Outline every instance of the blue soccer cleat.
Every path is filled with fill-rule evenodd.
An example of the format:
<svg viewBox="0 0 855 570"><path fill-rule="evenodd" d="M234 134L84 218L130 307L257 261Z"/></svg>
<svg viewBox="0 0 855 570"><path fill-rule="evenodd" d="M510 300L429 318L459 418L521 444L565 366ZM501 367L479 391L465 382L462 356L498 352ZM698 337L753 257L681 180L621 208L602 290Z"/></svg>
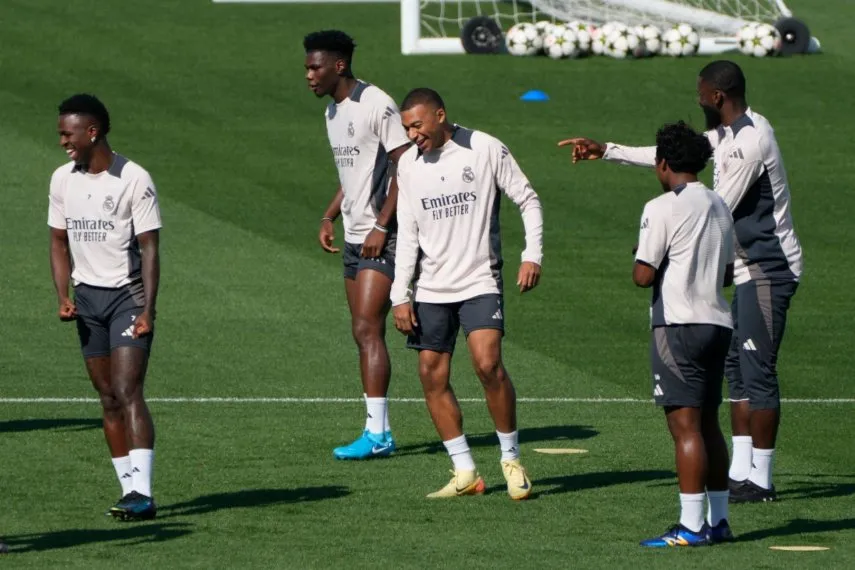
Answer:
<svg viewBox="0 0 855 570"><path fill-rule="evenodd" d="M360 437L349 445L336 448L333 450L333 454L336 459L351 460L360 460L388 456L395 451L395 443L391 436L391 432L387 432L380 436L372 434L366 430Z"/></svg>
<svg viewBox="0 0 855 570"><path fill-rule="evenodd" d="M675 525L660 536L641 541L640 545L644 547L658 548L675 547L685 547L706 546L711 544L709 537L709 526L705 523L699 532L694 532L680 524Z"/></svg>
<svg viewBox="0 0 855 570"><path fill-rule="evenodd" d="M731 529L727 520L723 519L716 525L712 527L707 526L708 530L708 540L713 544L729 542L735 541L735 537Z"/></svg>
<svg viewBox="0 0 855 570"><path fill-rule="evenodd" d="M133 491L126 495L113 507L109 511L114 518L124 521L131 521L150 520L155 518L156 514L156 506L152 497L145 496L135 491Z"/></svg>

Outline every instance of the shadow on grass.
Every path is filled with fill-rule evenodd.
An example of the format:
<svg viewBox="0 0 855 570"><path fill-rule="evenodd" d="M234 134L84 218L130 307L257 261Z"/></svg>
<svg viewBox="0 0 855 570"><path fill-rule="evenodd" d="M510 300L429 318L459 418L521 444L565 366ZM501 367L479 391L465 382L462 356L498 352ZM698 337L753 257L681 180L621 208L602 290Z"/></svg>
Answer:
<svg viewBox="0 0 855 570"><path fill-rule="evenodd" d="M545 495L549 494L566 493L608 487L617 485L648 482L666 479L670 480L671 484L675 484L675 473L667 470L638 470L634 471L623 471L601 472L574 474L538 479L533 482L535 489L539 488L543 489L539 494Z"/></svg>
<svg viewBox="0 0 855 570"><path fill-rule="evenodd" d="M57 419L28 419L0 421L0 433L12 433L59 429L66 429L66 431L80 431L94 429L100 429L103 421L99 418L59 418Z"/></svg>
<svg viewBox="0 0 855 570"><path fill-rule="evenodd" d="M257 508L277 505L319 501L324 500L341 498L351 494L347 487L337 486L320 486L291 489L257 489L204 495L188 501L160 507L158 517L162 519L180 516L190 516L201 515L221 510L241 508Z"/></svg>
<svg viewBox="0 0 855 570"><path fill-rule="evenodd" d="M774 537L780 537L804 534L809 534L833 532L855 529L855 518L847 518L849 519L833 520L828 521L808 519L795 519L791 520L785 525L767 529L762 529L742 534L737 535L737 542L745 542L756 541Z"/></svg>
<svg viewBox="0 0 855 570"><path fill-rule="evenodd" d="M9 547L10 554L19 553L40 552L103 543L115 543L119 546L125 547L139 544L163 542L191 534L190 525L186 523L173 523L161 524L154 524L129 524L112 529L73 529L42 533L5 536L4 540Z"/></svg>

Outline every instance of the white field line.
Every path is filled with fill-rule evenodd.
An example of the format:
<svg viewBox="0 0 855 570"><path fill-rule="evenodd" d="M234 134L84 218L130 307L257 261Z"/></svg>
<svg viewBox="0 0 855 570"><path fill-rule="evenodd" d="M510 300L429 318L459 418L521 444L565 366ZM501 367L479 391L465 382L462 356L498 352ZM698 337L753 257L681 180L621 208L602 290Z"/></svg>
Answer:
<svg viewBox="0 0 855 570"><path fill-rule="evenodd" d="M231 403L239 404L248 403L290 404L339 404L362 403L363 398L309 397L152 397L145 400L151 403L204 404ZM578 404L651 404L653 399L631 398L580 398L558 397L531 398L521 397L516 400L520 403L555 403ZM97 398L28 397L23 398L0 397L0 404L34 404L99 403ZM789 398L781 400L785 404L855 404L855 398ZM423 403L423 398L390 398L391 403ZM458 398L462 402L480 403L485 401L481 398Z"/></svg>

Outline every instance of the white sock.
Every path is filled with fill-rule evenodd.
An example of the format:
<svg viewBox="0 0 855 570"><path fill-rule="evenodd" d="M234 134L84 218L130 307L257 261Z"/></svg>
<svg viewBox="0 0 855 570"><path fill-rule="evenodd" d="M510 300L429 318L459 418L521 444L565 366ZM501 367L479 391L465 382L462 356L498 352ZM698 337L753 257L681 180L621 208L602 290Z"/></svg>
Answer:
<svg viewBox="0 0 855 570"><path fill-rule="evenodd" d="M364 430L368 431L369 427L368 425L369 421L368 415L366 413L366 420ZM367 410L367 394L363 392L363 399L365 403Z"/></svg>
<svg viewBox="0 0 855 570"><path fill-rule="evenodd" d="M749 478L752 462L752 436L732 436L732 459L729 474L730 479L737 481L743 481Z"/></svg>
<svg viewBox="0 0 855 570"><path fill-rule="evenodd" d="M465 470L470 471L475 470L475 464L469 447L465 435L462 435L453 439L443 442L452 461L455 470Z"/></svg>
<svg viewBox="0 0 855 570"><path fill-rule="evenodd" d="M385 408L384 421L384 432L389 433L387 432L391 432L391 429L389 419L389 410L388 397L387 399L387 403Z"/></svg>
<svg viewBox="0 0 855 570"><path fill-rule="evenodd" d="M133 490L133 482L131 461L129 456L120 457L112 458L112 462L122 489L122 496L125 496Z"/></svg>
<svg viewBox="0 0 855 570"><path fill-rule="evenodd" d="M729 520L729 505L728 507L729 493L728 489L723 491L707 491L708 504L709 506L707 521L711 527L717 526L721 520Z"/></svg>
<svg viewBox="0 0 855 570"><path fill-rule="evenodd" d="M153 450L149 449L134 449L129 451L129 457L132 468L132 482L133 490L148 497L152 497L151 487L153 464Z"/></svg>
<svg viewBox="0 0 855 570"><path fill-rule="evenodd" d="M774 449L763 449L753 448L752 453L752 468L749 476L749 480L761 487L768 490L772 485L772 471L774 456Z"/></svg>
<svg viewBox="0 0 855 570"><path fill-rule="evenodd" d="M703 526L704 520L704 513L705 493L691 494L686 494L680 493L681 512L680 523L693 532L699 532Z"/></svg>
<svg viewBox="0 0 855 570"><path fill-rule="evenodd" d="M384 425L386 417L387 400L385 397L379 398L365 397L367 413L366 429L372 434L382 436L384 432Z"/></svg>
<svg viewBox="0 0 855 570"><path fill-rule="evenodd" d="M518 431L514 431L509 433L496 432L499 440L501 451L501 461L505 461L509 460L518 459L520 455L518 441Z"/></svg>

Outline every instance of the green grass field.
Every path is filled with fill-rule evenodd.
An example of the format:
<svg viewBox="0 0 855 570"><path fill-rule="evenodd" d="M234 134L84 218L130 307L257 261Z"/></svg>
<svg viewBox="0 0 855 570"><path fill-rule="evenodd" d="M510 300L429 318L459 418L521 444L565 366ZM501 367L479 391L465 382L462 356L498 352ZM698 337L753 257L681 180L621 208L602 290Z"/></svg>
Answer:
<svg viewBox="0 0 855 570"><path fill-rule="evenodd" d="M214 5L205 0L127 2L3 0L0 6L0 148L2 213L0 217L0 530L13 552L0 563L9 567L111 568L124 563L161 567L564 567L855 568L855 474L852 303L853 187L850 96L855 89L855 37L845 29L855 16L850 0L789 1L824 44L824 55L774 60L737 59L748 75L750 103L776 126L792 185L794 218L805 250L806 273L792 308L779 368L786 404L775 470L780 503L734 507L731 516L738 543L686 552L642 552L636 541L663 530L678 515L671 443L661 413L649 403L647 294L630 283L631 255L643 203L659 191L652 172L599 164L572 166L554 142L573 134L648 145L660 123L681 118L700 124L694 80L706 58L617 61L602 58L568 62L504 57L401 57L397 6ZM506 361L521 397L541 400L519 403L523 455L537 490L531 502L513 504L503 492L495 436L464 350L456 358L454 384L464 403L467 432L490 492L483 497L436 503L422 497L446 482L449 464L420 399L415 357L392 330L393 386L392 423L401 451L393 460L337 464L330 449L356 436L365 414L359 399L356 350L351 341L339 258L323 254L316 243L318 221L338 182L323 126L323 105L304 86L300 40L306 31L341 26L357 38L356 71L400 100L411 87L428 85L443 93L453 120L497 135L509 146L543 198L546 220L544 275L541 288L524 297L508 292ZM146 392L149 398L234 398L229 402L155 400L151 404L158 432L154 488L161 514L156 522L124 526L101 515L120 494L100 429L98 404L84 372L73 327L59 323L48 265L46 214L49 175L65 159L55 133L57 103L77 90L96 92L113 114L112 146L149 169L158 186L165 223L158 331ZM503 211L507 270L515 273L523 228L514 207ZM820 553L775 552L769 545L818 544L831 549ZM519 94L530 88L544 89L553 99L547 104L521 104ZM584 447L586 455L549 456L533 452L538 447ZM626 402L550 401L546 399L630 399ZM240 401L249 398L293 398L292 403Z"/></svg>

